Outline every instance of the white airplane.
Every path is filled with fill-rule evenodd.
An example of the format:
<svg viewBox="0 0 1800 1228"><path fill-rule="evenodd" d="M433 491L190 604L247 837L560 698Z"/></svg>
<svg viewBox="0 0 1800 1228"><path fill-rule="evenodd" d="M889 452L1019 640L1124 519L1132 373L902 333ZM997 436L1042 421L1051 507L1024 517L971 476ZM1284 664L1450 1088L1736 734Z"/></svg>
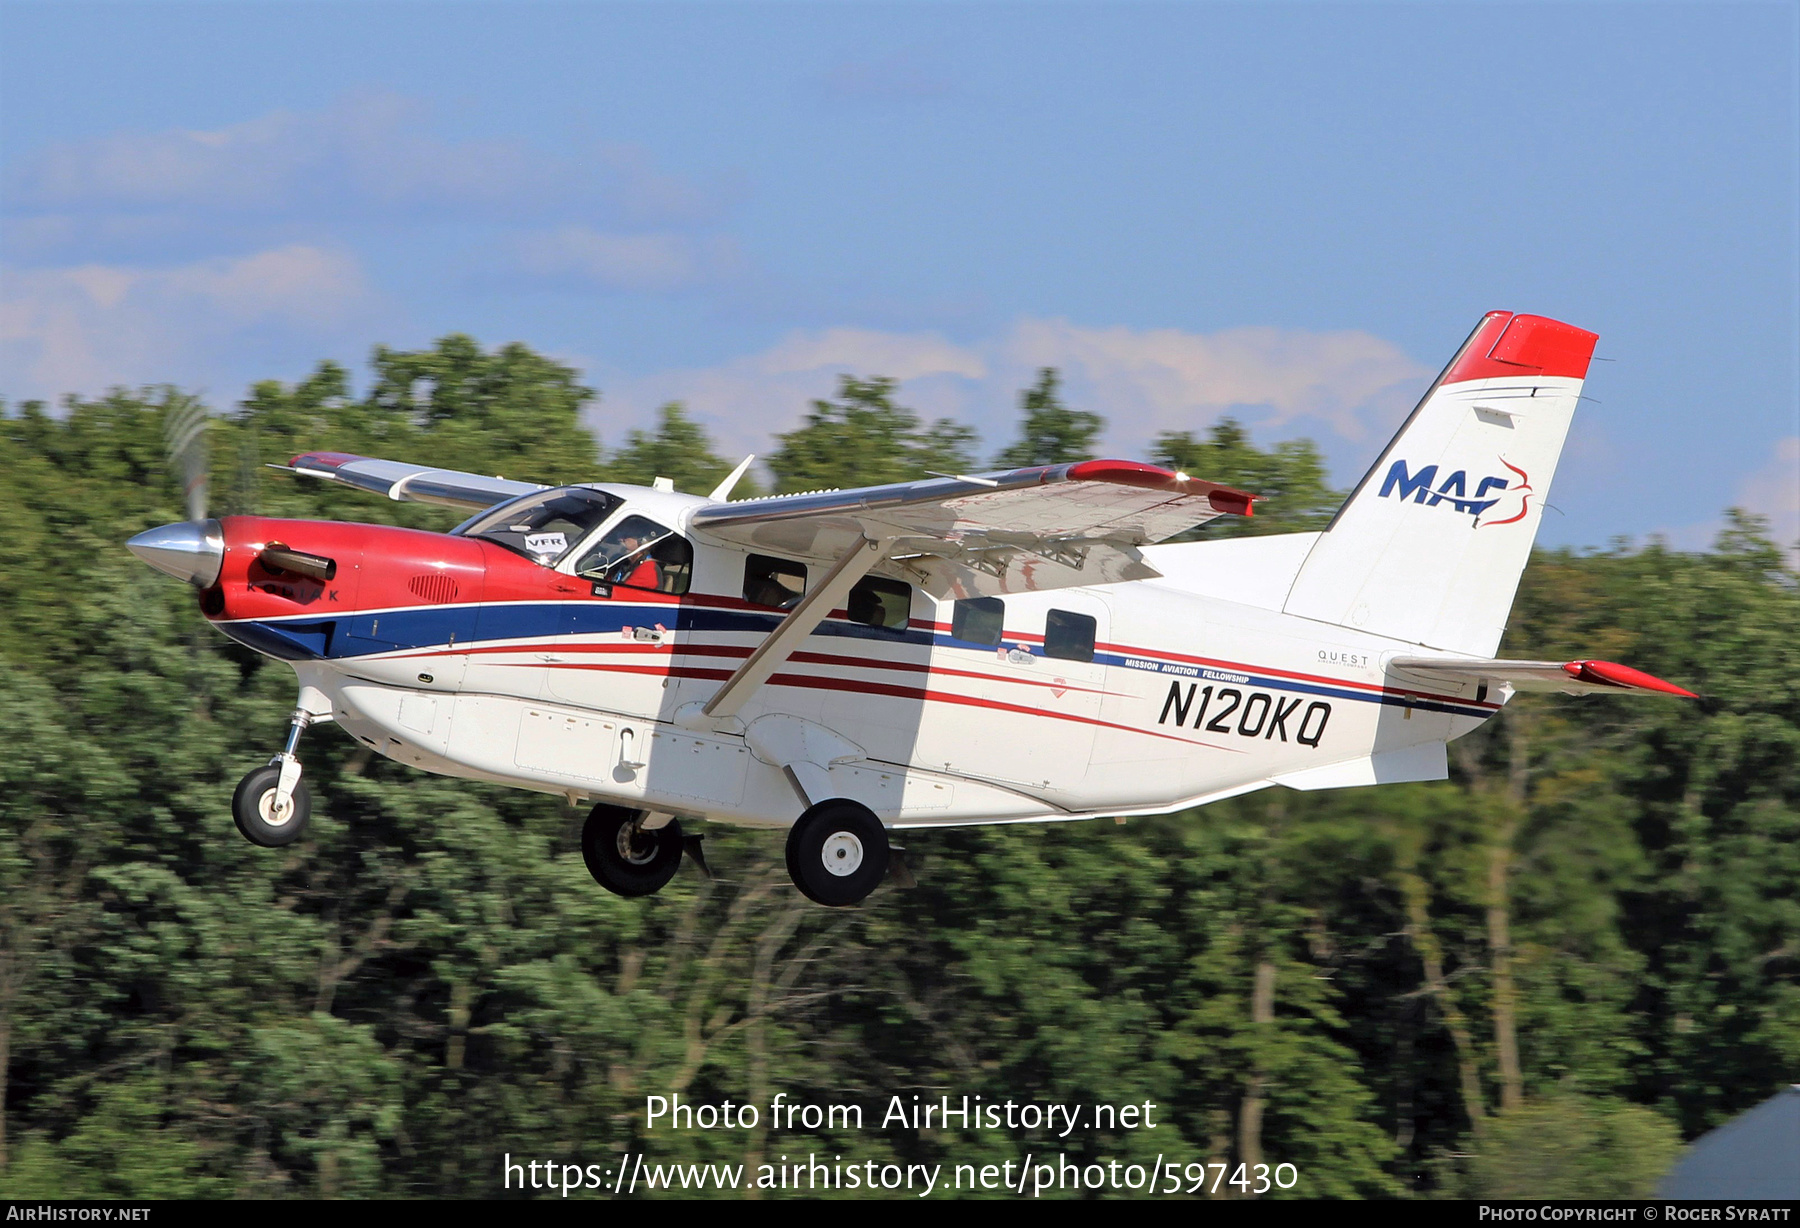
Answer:
<svg viewBox="0 0 1800 1228"><path fill-rule="evenodd" d="M555 488L337 453L302 454L286 469L388 496L478 510L450 534L337 522L205 517L202 490L186 522L150 530L127 543L148 564L196 584L204 613L224 635L293 665L300 689L285 749L238 786L233 817L251 842L278 847L300 837L311 808L295 747L307 726L331 720L372 750L427 770L595 802L583 834L586 863L601 886L630 897L658 891L699 843L681 825L696 819L787 830L787 866L798 889L825 906L858 903L891 871L891 830L1166 813L1278 785L1302 791L1445 778L1447 743L1482 724L1517 691L1692 693L1608 661L1494 660L1597 336L1542 317L1493 312L1483 319L1324 531L1156 545L1220 514L1252 514L1254 495L1146 464L1107 460L728 502L748 459L707 498L609 482Z"/></svg>

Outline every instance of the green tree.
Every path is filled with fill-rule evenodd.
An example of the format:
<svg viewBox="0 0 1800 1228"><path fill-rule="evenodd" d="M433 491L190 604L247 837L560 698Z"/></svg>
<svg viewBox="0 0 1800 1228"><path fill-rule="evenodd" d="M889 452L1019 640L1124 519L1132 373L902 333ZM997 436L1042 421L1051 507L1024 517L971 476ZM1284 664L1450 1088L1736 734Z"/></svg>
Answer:
<svg viewBox="0 0 1800 1228"><path fill-rule="evenodd" d="M1653 1196L1656 1184L1675 1161L1681 1145L1679 1133L1669 1120L1642 1106L1605 1098L1589 1099L1563 1094L1527 1104L1497 1118L1490 1136L1469 1162L1464 1196L1487 1199L1641 1199Z"/></svg>
<svg viewBox="0 0 1800 1228"><path fill-rule="evenodd" d="M1343 500L1342 494L1327 487L1323 460L1311 440L1284 441L1266 450L1256 447L1237 421L1227 418L1214 425L1204 441L1187 432L1166 432L1158 436L1153 446L1153 458L1159 463L1200 478L1233 486L1259 495L1252 517L1227 517L1211 522L1203 530L1207 538L1307 531L1324 528Z"/></svg>
<svg viewBox="0 0 1800 1228"><path fill-rule="evenodd" d="M972 429L944 418L924 426L915 412L894 403L897 381L878 377L867 379L843 376L836 400L815 400L801 427L778 436L779 447L767 462L780 493L914 480L931 471L956 473L970 469L975 437Z"/></svg>
<svg viewBox="0 0 1800 1228"><path fill-rule="evenodd" d="M625 445L607 459L606 474L609 480L647 486L657 477L668 477L679 491L698 494L708 493L728 474L734 465L716 455L705 429L691 419L682 403L672 402L659 408L654 433L634 428L628 433ZM745 478L732 493L736 499L755 495L754 483Z"/></svg>
<svg viewBox="0 0 1800 1228"><path fill-rule="evenodd" d="M1093 458L1095 440L1104 427L1104 420L1094 413L1069 409L1061 400L1059 373L1053 368L1043 368L1035 385L1023 391L1020 396L1022 416L1019 440L998 454L995 460L996 466L1010 468L1064 463Z"/></svg>
<svg viewBox="0 0 1800 1228"><path fill-rule="evenodd" d="M1702 691L1702 701L1519 695L1499 719L1454 745L1452 781L1368 790L1256 794L1160 819L907 834L917 890L884 888L859 910L812 909L788 886L779 832L708 830L715 880L684 872L658 897L626 902L596 889L581 863L578 815L555 798L421 774L321 727L304 742L316 814L307 838L281 851L250 849L229 830L230 788L282 736L295 678L206 628L190 590L148 571L120 546L131 533L184 515L161 438L186 394L157 388L6 411L0 453L14 495L0 513L0 961L0 1196L493 1195L503 1155L603 1164L627 1150L666 1159L754 1162L787 1153L997 1164L1025 1153L1297 1163L1306 1193L1482 1192L1640 1193L1673 1145L1764 1099L1800 1062L1800 581L1745 517L1705 553L1621 545L1602 553L1539 552L1525 574L1504 654L1617 658ZM381 351L368 395L329 362L295 385L264 383L212 425L212 493L217 509L447 527L459 513L358 495L262 468L306 449L346 450L550 481L602 473L575 373L525 350L450 338L416 354ZM1157 1105L1158 1131L646 1131L643 1097L678 1090L691 1100L860 1102L877 1122L889 1095ZM891 381L852 381L784 440L783 484L856 484L966 468L969 432L894 406ZM1257 450L1238 431L1166 439L1165 462L1294 502L1269 502L1248 527L1316 525L1332 500L1303 444ZM660 472L706 448L674 414L621 450Z"/></svg>
<svg viewBox="0 0 1800 1228"><path fill-rule="evenodd" d="M504 465L515 476L549 484L590 480L598 468L598 444L580 418L597 394L577 382L577 372L514 342L488 354L467 335L444 336L431 350L409 352L377 347L372 362L375 378L364 408L374 426L390 428L408 426L429 432L436 453L431 462L450 469L490 469Z"/></svg>

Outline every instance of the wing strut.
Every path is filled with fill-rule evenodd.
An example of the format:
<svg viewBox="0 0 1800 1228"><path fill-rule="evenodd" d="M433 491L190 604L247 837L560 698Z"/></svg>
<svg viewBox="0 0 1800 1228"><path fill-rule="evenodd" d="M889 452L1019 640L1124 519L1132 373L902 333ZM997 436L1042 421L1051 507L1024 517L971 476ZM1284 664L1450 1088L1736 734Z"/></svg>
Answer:
<svg viewBox="0 0 1800 1228"><path fill-rule="evenodd" d="M851 589L884 557L885 543L864 539L835 563L825 577L798 603L700 711L707 717L733 717L754 693L831 612L847 599Z"/></svg>

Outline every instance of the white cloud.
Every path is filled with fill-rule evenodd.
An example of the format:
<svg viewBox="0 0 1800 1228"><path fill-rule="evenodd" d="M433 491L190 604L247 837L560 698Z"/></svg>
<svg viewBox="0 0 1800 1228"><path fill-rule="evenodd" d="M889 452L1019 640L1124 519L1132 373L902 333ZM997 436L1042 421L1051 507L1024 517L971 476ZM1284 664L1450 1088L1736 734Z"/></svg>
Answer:
<svg viewBox="0 0 1800 1228"><path fill-rule="evenodd" d="M582 226L569 226L520 235L513 243L513 272L533 281L631 291L672 292L725 281L740 270L743 262L735 242L724 236L698 236L667 232L637 233L605 232Z"/></svg>
<svg viewBox="0 0 1800 1228"><path fill-rule="evenodd" d="M244 337L267 327L317 336L333 334L367 315L376 303L356 259L341 250L293 244L243 256L161 268L98 265L7 271L0 285L0 365L7 374L6 398L55 400L68 393L94 395L115 384L185 382L194 372L209 370Z"/></svg>
<svg viewBox="0 0 1800 1228"><path fill-rule="evenodd" d="M1790 436L1777 440L1768 461L1739 480L1730 504L1767 519L1769 539L1783 549L1790 565L1800 568L1800 437ZM1649 536L1660 539L1676 550L1701 551L1709 549L1728 523L1723 515L1697 522L1653 531Z"/></svg>
<svg viewBox="0 0 1800 1228"><path fill-rule="evenodd" d="M599 373L604 399L595 421L610 442L617 434L616 421L649 422L654 407L674 399L686 402L727 453L770 452L772 436L796 425L813 399L831 396L843 374L881 375L905 381L904 402L930 416L961 415L970 407L965 403L967 387L987 374L982 357L933 333L902 334L843 328L792 334L768 350L730 360L715 367L662 372L643 377L609 379Z"/></svg>
<svg viewBox="0 0 1800 1228"><path fill-rule="evenodd" d="M1767 464L1750 474L1740 483L1737 494L1738 505L1769 520L1771 538L1787 552L1790 563L1800 568L1800 436L1789 436L1778 441Z"/></svg>
<svg viewBox="0 0 1800 1228"><path fill-rule="evenodd" d="M927 417L955 416L978 428L990 452L1009 442L1016 428L1018 394L1044 365L1061 369L1069 404L1101 413L1109 421L1108 447L1125 455L1143 454L1156 433L1167 430L1201 431L1229 413L1244 415L1266 431L1305 422L1309 432L1321 426L1351 441L1366 436L1370 418L1386 422L1415 395L1431 374L1390 343L1361 332L1318 333L1257 327L1202 334L1172 329L1088 328L1065 321L1027 318L995 336L960 345L938 334L842 328L791 334L770 348L708 368L669 371L632 379L594 375L607 394L598 420L604 428L620 418L646 422L655 404L683 399L727 450L767 452L772 436L797 424L811 399L831 396L842 374L881 375L903 381L899 400Z"/></svg>
<svg viewBox="0 0 1800 1228"><path fill-rule="evenodd" d="M632 225L686 225L716 214L729 192L662 171L640 146L600 143L551 153L514 139L446 141L430 132L426 107L399 95L372 93L346 97L324 111L279 111L218 129L128 133L60 144L19 160L3 181L9 208L16 212L203 210L314 218L331 211L482 214L515 217L588 216L600 209Z"/></svg>
<svg viewBox="0 0 1800 1228"><path fill-rule="evenodd" d="M1412 386L1429 373L1392 344L1362 331L1319 333L1263 327L1199 334L1173 329L1085 328L1063 320L1022 320L1004 347L1016 365L1031 368L1054 366L1062 368L1073 389L1090 388L1096 409L1111 416L1129 412L1144 432L1192 428L1197 415L1209 421L1233 406L1266 407L1263 425L1278 428L1303 417L1322 419L1344 439L1358 440L1366 433L1361 411L1400 386Z"/></svg>
<svg viewBox="0 0 1800 1228"><path fill-rule="evenodd" d="M751 368L775 376L829 372L852 372L864 375L880 375L903 381L934 375L951 375L980 380L988 374L988 365L976 350L954 345L936 333L897 333L851 328L836 328L817 332L792 334L769 350L746 361Z"/></svg>

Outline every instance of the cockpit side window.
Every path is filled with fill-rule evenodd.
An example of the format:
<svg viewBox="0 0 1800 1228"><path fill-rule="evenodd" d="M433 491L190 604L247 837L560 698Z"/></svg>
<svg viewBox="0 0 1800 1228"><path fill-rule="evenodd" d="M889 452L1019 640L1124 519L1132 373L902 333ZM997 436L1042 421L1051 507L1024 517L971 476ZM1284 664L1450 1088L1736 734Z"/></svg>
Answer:
<svg viewBox="0 0 1800 1228"><path fill-rule="evenodd" d="M680 595L687 593L692 573L692 547L685 539L646 517L631 514L607 531L602 538L585 552L574 569L577 575L595 582L645 589Z"/></svg>
<svg viewBox="0 0 1800 1228"><path fill-rule="evenodd" d="M462 535L489 540L545 566L553 567L576 545L618 507L621 500L604 492L572 487L542 491L510 501L465 524L458 530Z"/></svg>

